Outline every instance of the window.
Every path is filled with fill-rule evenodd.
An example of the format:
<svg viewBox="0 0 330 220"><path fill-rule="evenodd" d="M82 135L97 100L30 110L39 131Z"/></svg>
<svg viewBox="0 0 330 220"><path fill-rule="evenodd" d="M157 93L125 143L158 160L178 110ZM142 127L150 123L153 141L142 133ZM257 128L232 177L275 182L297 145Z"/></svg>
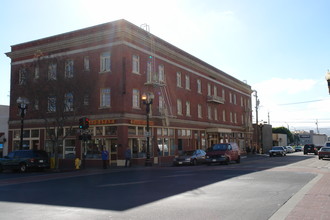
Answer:
<svg viewBox="0 0 330 220"><path fill-rule="evenodd" d="M147 64L147 82L152 82L152 63L150 60Z"/></svg>
<svg viewBox="0 0 330 220"><path fill-rule="evenodd" d="M164 65L159 65L158 68L158 79L160 83L165 83L165 78Z"/></svg>
<svg viewBox="0 0 330 220"><path fill-rule="evenodd" d="M35 99L33 104L35 104L33 106L34 110L39 110L39 100L37 99Z"/></svg>
<svg viewBox="0 0 330 220"><path fill-rule="evenodd" d="M86 56L84 58L84 71L89 71L90 69L90 65L89 58L90 57Z"/></svg>
<svg viewBox="0 0 330 220"><path fill-rule="evenodd" d="M134 108L140 108L140 94L138 89L133 89L132 102L133 109Z"/></svg>
<svg viewBox="0 0 330 220"><path fill-rule="evenodd" d="M212 119L212 115L211 106L207 106L208 114L208 119L211 120Z"/></svg>
<svg viewBox="0 0 330 220"><path fill-rule="evenodd" d="M211 86L208 82L207 87L207 95L210 96L211 96Z"/></svg>
<svg viewBox="0 0 330 220"><path fill-rule="evenodd" d="M56 112L56 97L54 96L49 96L48 99L48 112Z"/></svg>
<svg viewBox="0 0 330 220"><path fill-rule="evenodd" d="M216 108L214 110L214 119L217 120L218 120L218 112Z"/></svg>
<svg viewBox="0 0 330 220"><path fill-rule="evenodd" d="M71 93L66 93L64 99L64 111L73 111L73 94Z"/></svg>
<svg viewBox="0 0 330 220"><path fill-rule="evenodd" d="M48 69L48 79L51 80L56 80L57 78L57 64L55 63L51 63L53 64L49 64Z"/></svg>
<svg viewBox="0 0 330 220"><path fill-rule="evenodd" d="M232 93L229 93L229 102L232 103L233 103L233 100Z"/></svg>
<svg viewBox="0 0 330 220"><path fill-rule="evenodd" d="M37 79L39 78L40 74L40 70L39 66L35 66L34 71L34 78Z"/></svg>
<svg viewBox="0 0 330 220"><path fill-rule="evenodd" d="M190 111L190 102L188 101L186 101L186 116L191 116Z"/></svg>
<svg viewBox="0 0 330 220"><path fill-rule="evenodd" d="M177 72L177 87L182 87L181 76L181 72Z"/></svg>
<svg viewBox="0 0 330 220"><path fill-rule="evenodd" d="M223 117L222 117L224 122L226 122L226 111L224 109L223 111L222 114L223 112Z"/></svg>
<svg viewBox="0 0 330 220"><path fill-rule="evenodd" d="M233 114L234 113L230 112L230 122L233 123Z"/></svg>
<svg viewBox="0 0 330 220"><path fill-rule="evenodd" d="M160 95L159 98L159 109L161 113L164 113L165 106L165 102L164 97Z"/></svg>
<svg viewBox="0 0 330 220"><path fill-rule="evenodd" d="M234 123L237 124L237 113L234 113Z"/></svg>
<svg viewBox="0 0 330 220"><path fill-rule="evenodd" d="M101 108L110 107L110 88L103 88L102 90L101 88L100 101L100 106Z"/></svg>
<svg viewBox="0 0 330 220"><path fill-rule="evenodd" d="M71 78L73 77L73 73L74 61L72 60L66 60L65 65L65 77L67 78Z"/></svg>
<svg viewBox="0 0 330 220"><path fill-rule="evenodd" d="M201 84L201 80L198 79L197 82L197 92L201 94L202 92Z"/></svg>
<svg viewBox="0 0 330 220"><path fill-rule="evenodd" d="M140 72L140 67L139 69L140 64L139 57L138 55L133 55L132 60L132 72L135 73L139 74Z"/></svg>
<svg viewBox="0 0 330 220"><path fill-rule="evenodd" d="M202 118L202 107L199 103L198 106L198 118Z"/></svg>
<svg viewBox="0 0 330 220"><path fill-rule="evenodd" d="M222 89L222 97L225 101L225 91L226 90Z"/></svg>
<svg viewBox="0 0 330 220"><path fill-rule="evenodd" d="M180 99L178 99L177 102L177 113L178 115L182 115L182 103Z"/></svg>
<svg viewBox="0 0 330 220"><path fill-rule="evenodd" d="M19 70L19 85L25 85L26 83L27 72L25 68L23 68Z"/></svg>
<svg viewBox="0 0 330 220"><path fill-rule="evenodd" d="M88 106L89 104L89 96L88 94L84 95L83 104L83 105Z"/></svg>
<svg viewBox="0 0 330 220"><path fill-rule="evenodd" d="M185 77L185 88L188 90L190 90L190 78L187 74Z"/></svg>
<svg viewBox="0 0 330 220"><path fill-rule="evenodd" d="M213 88L213 95L216 96L217 96L217 87L215 85Z"/></svg>
<svg viewBox="0 0 330 220"><path fill-rule="evenodd" d="M236 94L233 94L233 102L236 106L237 103Z"/></svg>
<svg viewBox="0 0 330 220"><path fill-rule="evenodd" d="M110 52L105 52L101 54L100 59L100 72L109 72L110 70L111 65L110 62Z"/></svg>
<svg viewBox="0 0 330 220"><path fill-rule="evenodd" d="M243 107L244 106L243 97L241 97L241 107Z"/></svg>

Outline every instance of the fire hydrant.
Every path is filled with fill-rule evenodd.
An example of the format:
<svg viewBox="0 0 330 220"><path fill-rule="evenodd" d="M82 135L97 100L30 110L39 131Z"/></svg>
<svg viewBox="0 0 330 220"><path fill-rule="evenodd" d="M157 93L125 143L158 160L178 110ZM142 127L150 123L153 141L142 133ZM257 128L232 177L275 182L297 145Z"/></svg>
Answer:
<svg viewBox="0 0 330 220"><path fill-rule="evenodd" d="M75 161L75 169L78 170L80 169L81 161L79 158L76 158Z"/></svg>

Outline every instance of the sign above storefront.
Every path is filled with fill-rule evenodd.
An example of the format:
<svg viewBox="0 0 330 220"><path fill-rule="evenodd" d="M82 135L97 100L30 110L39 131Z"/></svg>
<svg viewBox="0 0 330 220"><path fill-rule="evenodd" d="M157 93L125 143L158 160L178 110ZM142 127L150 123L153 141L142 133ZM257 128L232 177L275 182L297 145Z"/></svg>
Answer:
<svg viewBox="0 0 330 220"><path fill-rule="evenodd" d="M132 120L131 119L130 124L139 125L147 125L147 121L141 120ZM154 122L153 121L149 121L149 125L152 126L154 125Z"/></svg>
<svg viewBox="0 0 330 220"><path fill-rule="evenodd" d="M91 125L99 125L110 124L114 124L115 122L115 120L106 119L104 120L90 120L89 123Z"/></svg>

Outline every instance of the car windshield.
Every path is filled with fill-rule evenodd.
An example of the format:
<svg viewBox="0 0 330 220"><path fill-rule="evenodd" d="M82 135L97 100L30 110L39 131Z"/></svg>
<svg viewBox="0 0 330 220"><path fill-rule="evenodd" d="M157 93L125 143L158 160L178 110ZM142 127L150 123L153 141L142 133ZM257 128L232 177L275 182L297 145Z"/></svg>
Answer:
<svg viewBox="0 0 330 220"><path fill-rule="evenodd" d="M321 151L326 152L330 152L330 148L328 147L323 147L322 149L321 147Z"/></svg>
<svg viewBox="0 0 330 220"><path fill-rule="evenodd" d="M217 144L213 145L211 148L210 147L208 151L220 151L218 150L222 151L227 150L228 146L227 144Z"/></svg>
<svg viewBox="0 0 330 220"><path fill-rule="evenodd" d="M189 156L193 155L194 151L184 151L182 154L182 156Z"/></svg>
<svg viewBox="0 0 330 220"><path fill-rule="evenodd" d="M272 150L283 150L283 148L281 147L273 147Z"/></svg>

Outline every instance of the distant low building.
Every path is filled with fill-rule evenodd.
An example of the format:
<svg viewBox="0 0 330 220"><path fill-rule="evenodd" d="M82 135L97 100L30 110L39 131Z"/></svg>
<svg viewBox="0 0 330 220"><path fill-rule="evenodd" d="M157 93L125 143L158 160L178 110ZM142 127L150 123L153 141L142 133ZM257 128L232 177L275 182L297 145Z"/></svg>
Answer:
<svg viewBox="0 0 330 220"><path fill-rule="evenodd" d="M303 145L307 144L324 145L324 144L327 140L327 135L325 134L317 134L312 130L309 131L311 132L300 132L299 135L299 144Z"/></svg>
<svg viewBox="0 0 330 220"><path fill-rule="evenodd" d="M287 134L274 133L272 134L273 138L273 146L286 146L288 143L287 138Z"/></svg>
<svg viewBox="0 0 330 220"><path fill-rule="evenodd" d="M9 111L9 106L4 105L0 105L0 157L4 156L2 155L7 155L8 151L8 146L7 142L8 138L8 129Z"/></svg>

